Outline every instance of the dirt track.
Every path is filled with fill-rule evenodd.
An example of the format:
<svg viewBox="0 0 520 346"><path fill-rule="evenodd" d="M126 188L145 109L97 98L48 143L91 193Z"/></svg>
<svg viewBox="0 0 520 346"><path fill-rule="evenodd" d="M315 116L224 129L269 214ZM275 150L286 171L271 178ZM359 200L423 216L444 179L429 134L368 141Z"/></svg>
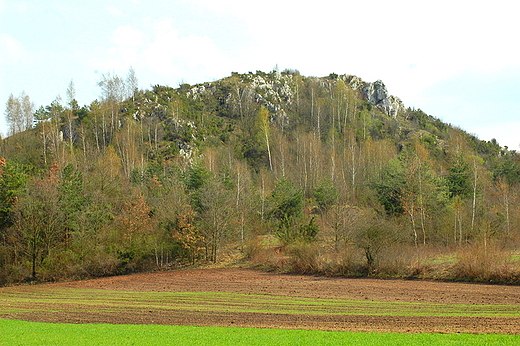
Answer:
<svg viewBox="0 0 520 346"><path fill-rule="evenodd" d="M376 301L460 304L509 305L517 305L520 311L520 286L510 286L393 280L331 278L296 275L282 275L246 269L230 268L228 269L208 269L184 270L151 274L141 274L48 285L82 288L130 291L211 292L224 292L265 295ZM20 315L16 317L31 320L62 322L95 322L118 323L236 326L253 327L273 327L332 330L413 332L520 333L520 317L444 316L383 316L308 314L303 315L275 313L174 311L140 311L133 313L86 312L79 313L75 312L39 315Z"/></svg>

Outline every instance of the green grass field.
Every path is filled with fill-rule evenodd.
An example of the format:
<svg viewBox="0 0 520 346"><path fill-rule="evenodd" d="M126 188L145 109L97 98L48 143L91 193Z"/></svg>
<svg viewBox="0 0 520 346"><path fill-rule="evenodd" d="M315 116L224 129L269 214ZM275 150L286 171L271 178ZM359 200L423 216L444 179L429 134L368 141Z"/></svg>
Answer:
<svg viewBox="0 0 520 346"><path fill-rule="evenodd" d="M516 345L520 344L520 335L510 335L488 334L481 335L469 334L409 334L387 333L336 332L309 330L292 330L241 328L144 325L79 324L61 324L41 323L10 320L0 320L0 345L19 346L44 345L159 345L292 345Z"/></svg>

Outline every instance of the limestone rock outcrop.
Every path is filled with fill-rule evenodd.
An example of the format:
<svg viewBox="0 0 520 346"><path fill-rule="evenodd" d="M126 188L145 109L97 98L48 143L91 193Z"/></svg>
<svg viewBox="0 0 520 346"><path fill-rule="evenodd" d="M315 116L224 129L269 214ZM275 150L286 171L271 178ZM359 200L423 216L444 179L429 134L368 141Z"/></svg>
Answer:
<svg viewBox="0 0 520 346"><path fill-rule="evenodd" d="M234 73L235 80L224 80L193 86L186 95L195 99L208 94L217 97L221 106L231 109L243 107L245 103L252 101L267 108L271 114L271 121L276 122L281 126L286 126L288 121L286 110L292 106L297 92L293 75L289 73L282 73L275 71L268 73L263 73L257 71L257 73L240 74ZM390 95L385 85L381 80L371 83L364 82L361 78L353 75L335 76L340 78L353 90L359 91L364 99L381 110L387 115L396 118L405 108L401 100L397 97ZM318 78L313 77L322 87L328 83L335 83L335 79Z"/></svg>
<svg viewBox="0 0 520 346"><path fill-rule="evenodd" d="M388 116L396 118L399 112L405 108L401 100L397 97L389 95L387 88L381 80L377 80L376 82L371 83L367 83L362 89L362 93L365 99L372 104L384 110Z"/></svg>

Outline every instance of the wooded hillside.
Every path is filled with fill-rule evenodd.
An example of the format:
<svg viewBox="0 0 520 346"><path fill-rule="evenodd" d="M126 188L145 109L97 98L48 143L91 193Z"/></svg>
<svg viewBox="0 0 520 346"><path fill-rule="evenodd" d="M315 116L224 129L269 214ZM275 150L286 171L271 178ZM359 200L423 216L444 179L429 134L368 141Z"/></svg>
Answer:
<svg viewBox="0 0 520 346"><path fill-rule="evenodd" d="M82 107L77 102L72 82L64 98L31 112L26 96L11 97L5 108L12 135L0 141L0 283L99 276L220 261L224 257L237 254L265 267L291 271L352 275L387 275L519 282L520 267L513 257L520 240L519 204L520 156L494 141L482 141L419 110L405 107L398 98L390 95L382 82L367 83L354 76L332 74L326 77L306 77L293 70L237 74L211 83L174 88L156 85L149 90L138 90L136 77L132 69L126 79L108 73L99 82L101 97ZM448 257L448 268L440 274L433 259ZM27 112L34 117L34 124L27 124Z"/></svg>

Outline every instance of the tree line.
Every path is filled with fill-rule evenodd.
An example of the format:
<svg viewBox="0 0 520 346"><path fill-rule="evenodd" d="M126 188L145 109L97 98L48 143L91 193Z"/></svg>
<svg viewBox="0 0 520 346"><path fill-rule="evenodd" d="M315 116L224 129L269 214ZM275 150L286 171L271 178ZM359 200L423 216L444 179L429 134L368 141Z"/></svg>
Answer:
<svg viewBox="0 0 520 346"><path fill-rule="evenodd" d="M293 271L356 275L423 275L434 266L424 258L424 253L451 253L473 247L488 257L516 251L519 238L518 189L520 170L518 153L503 148L495 141L485 142L413 108L402 110L395 119L367 101L348 76L306 77L293 70L237 74L215 82L193 86L184 84L176 88L156 85L141 91L132 68L125 79L113 74L103 75L99 83L101 98L81 107L77 104L73 82L67 88L65 102L59 96L51 104L35 109L27 95L10 96L5 111L11 134L0 142L0 282L6 283L109 275L222 261L231 256L245 257L259 265ZM470 274L461 259L450 267L452 277L473 276L477 279L495 275L495 268Z"/></svg>

